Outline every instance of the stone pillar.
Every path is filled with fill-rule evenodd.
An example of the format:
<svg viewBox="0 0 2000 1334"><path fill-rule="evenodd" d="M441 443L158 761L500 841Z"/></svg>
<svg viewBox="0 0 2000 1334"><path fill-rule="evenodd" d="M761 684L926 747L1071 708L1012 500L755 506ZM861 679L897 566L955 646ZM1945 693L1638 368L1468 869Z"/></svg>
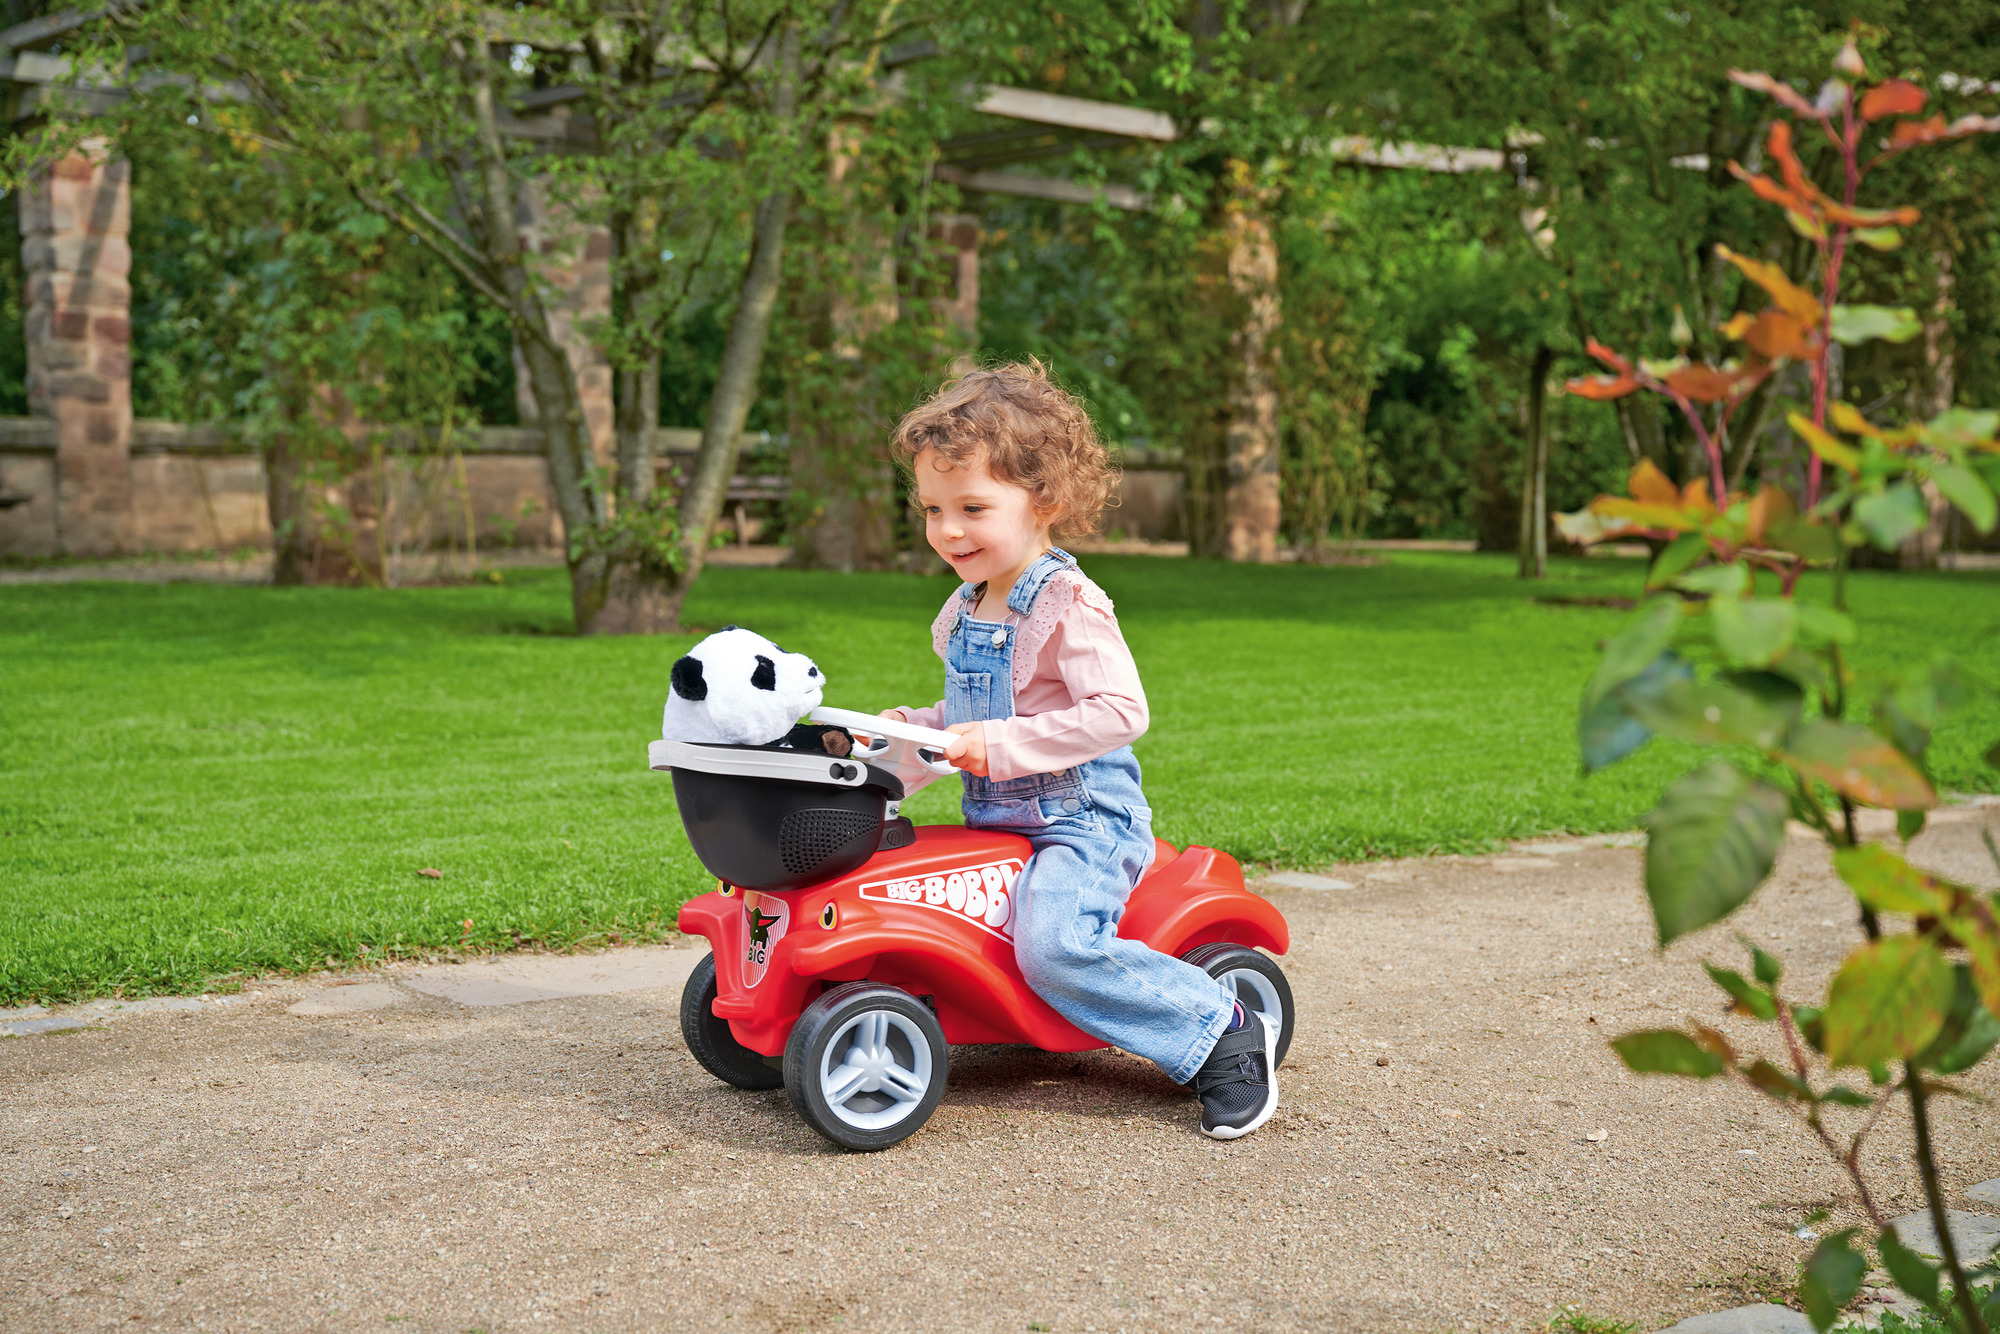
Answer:
<svg viewBox="0 0 2000 1334"><path fill-rule="evenodd" d="M792 495L788 511L793 566L844 571L888 568L895 563L894 515L901 500L882 446L890 419L866 366L867 344L899 318L895 254L878 180L870 176L862 157L869 126L849 119L828 132L828 189L819 220L823 235L800 246L796 263L803 274L797 318L805 335L812 374L794 369L787 408L791 445L789 461Z"/></svg>
<svg viewBox="0 0 2000 1334"><path fill-rule="evenodd" d="M54 419L58 441L55 466L57 548L66 555L102 555L130 550L133 544L131 445L129 231L130 197L129 164L114 155L105 140L91 140L69 155L35 172L19 194L24 280L24 322L30 412Z"/></svg>
<svg viewBox="0 0 2000 1334"><path fill-rule="evenodd" d="M597 463L609 475L616 460L613 370L608 357L589 335L595 324L610 318L612 237L607 225L579 221L570 201L551 197L546 182L535 182L522 192L527 204L519 223L527 251L537 256L552 325L575 371L579 395ZM517 402L523 424L531 426L538 422L533 390L519 348L515 352Z"/></svg>
<svg viewBox="0 0 2000 1334"><path fill-rule="evenodd" d="M968 351L976 348L979 300L979 247L981 231L976 215L951 214L938 216L930 225L930 237L936 252L943 279L936 299L938 309Z"/></svg>

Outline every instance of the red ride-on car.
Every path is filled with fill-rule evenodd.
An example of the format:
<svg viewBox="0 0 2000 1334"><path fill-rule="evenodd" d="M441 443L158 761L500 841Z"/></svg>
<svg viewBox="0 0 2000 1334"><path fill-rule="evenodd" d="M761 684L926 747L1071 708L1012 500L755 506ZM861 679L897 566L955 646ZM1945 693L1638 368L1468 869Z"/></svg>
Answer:
<svg viewBox="0 0 2000 1334"><path fill-rule="evenodd" d="M1065 1021L1024 984L1013 954L1011 889L1032 850L1022 836L950 825L915 827L897 811L909 787L953 770L941 758L950 734L846 710L821 708L809 716L865 736L848 759L765 747L653 742L650 767L671 772L683 824L696 855L722 883L681 908L678 929L707 938L713 952L696 967L682 995L681 1025L688 1048L705 1070L746 1090L785 1086L799 1114L825 1137L850 1150L880 1150L907 1138L928 1120L945 1090L951 1043L1026 1043L1051 1051L1083 1051L1106 1045ZM1161 841L1120 922L1120 934L1198 965L1229 986L1243 1004L1278 1021L1280 1063L1293 1036L1293 997L1283 972L1268 953L1288 950L1289 928L1275 906L1245 888L1240 867L1228 854L1198 845L1179 850Z"/></svg>

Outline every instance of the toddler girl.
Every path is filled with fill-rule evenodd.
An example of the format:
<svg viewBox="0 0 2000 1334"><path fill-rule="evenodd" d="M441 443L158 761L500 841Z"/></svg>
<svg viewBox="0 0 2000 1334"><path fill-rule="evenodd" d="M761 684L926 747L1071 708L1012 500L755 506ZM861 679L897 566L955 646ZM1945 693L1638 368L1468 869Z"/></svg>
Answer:
<svg viewBox="0 0 2000 1334"><path fill-rule="evenodd" d="M1033 362L966 373L903 418L893 438L895 456L911 469L928 541L963 581L933 623L933 644L946 664L946 696L932 707L888 710L886 715L959 734L947 756L963 773L966 824L1026 835L1035 849L1013 887L1015 951L1026 983L1070 1023L1108 1043L1152 1060L1174 1081L1193 1084L1203 1103L1202 1130L1214 1138L1235 1139L1263 1125L1276 1109L1275 1026L1245 1009L1205 970L1116 934L1126 899L1154 854L1151 818L1130 744L1145 731L1149 714L1138 674L1107 597L1050 538L1090 532L1110 494L1112 470L1082 406Z"/></svg>

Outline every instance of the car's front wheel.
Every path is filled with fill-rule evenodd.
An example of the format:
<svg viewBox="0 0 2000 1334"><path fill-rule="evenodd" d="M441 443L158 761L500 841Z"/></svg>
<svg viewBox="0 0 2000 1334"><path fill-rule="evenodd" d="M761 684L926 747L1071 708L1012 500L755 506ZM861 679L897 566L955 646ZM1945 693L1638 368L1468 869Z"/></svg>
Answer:
<svg viewBox="0 0 2000 1334"><path fill-rule="evenodd" d="M805 1121L832 1142L850 1150L872 1151L890 1147L911 1135L927 1121L941 1098L948 1074L949 1052L940 1024L929 1008L904 990L879 983L853 982L831 988L808 1006L794 1026L784 1056L784 1079L793 1104Z"/></svg>

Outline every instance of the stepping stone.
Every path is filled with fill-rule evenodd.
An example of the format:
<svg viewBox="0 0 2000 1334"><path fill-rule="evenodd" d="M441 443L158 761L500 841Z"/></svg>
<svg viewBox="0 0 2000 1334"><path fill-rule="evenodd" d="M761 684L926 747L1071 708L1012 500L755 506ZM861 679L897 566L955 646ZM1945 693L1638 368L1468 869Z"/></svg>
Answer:
<svg viewBox="0 0 2000 1334"><path fill-rule="evenodd" d="M1644 847L1647 841L1647 835L1640 831L1626 831L1595 836L1590 840L1593 845L1602 847L1617 848Z"/></svg>
<svg viewBox="0 0 2000 1334"><path fill-rule="evenodd" d="M1975 1202L1991 1206L2000 1207L2000 1178L1977 1184L1963 1192L1965 1197Z"/></svg>
<svg viewBox="0 0 2000 1334"><path fill-rule="evenodd" d="M1554 868L1558 863L1550 857L1529 856L1497 856L1488 860L1486 864L1493 869L1505 871Z"/></svg>
<svg viewBox="0 0 2000 1334"><path fill-rule="evenodd" d="M1275 873L1265 878L1265 883L1285 888L1320 891L1353 889L1353 884L1349 881L1303 872L1288 871Z"/></svg>
<svg viewBox="0 0 2000 1334"><path fill-rule="evenodd" d="M1547 855L1558 855L1571 854L1582 850L1587 845L1578 841L1551 841L1524 843L1515 845L1514 851L1521 853Z"/></svg>
<svg viewBox="0 0 2000 1334"><path fill-rule="evenodd" d="M39 1034L83 1029L90 1026L89 1018L72 1015L45 1015L38 1017L0 1021L0 1034L21 1037Z"/></svg>
<svg viewBox="0 0 2000 1334"><path fill-rule="evenodd" d="M127 1000L108 999L89 1002L77 1007L75 1012L94 1019L166 1012L190 1012L208 1010L219 1004L233 1003L234 998L193 996L166 996Z"/></svg>
<svg viewBox="0 0 2000 1334"><path fill-rule="evenodd" d="M411 997L403 988L387 983L365 983L349 985L322 987L309 996L288 1007L288 1013L308 1017L320 1017L371 1012L409 1003Z"/></svg>
<svg viewBox="0 0 2000 1334"><path fill-rule="evenodd" d="M1813 1334L1813 1326L1805 1315L1782 1306L1765 1303L1745 1306L1689 1318L1663 1330L1659 1334Z"/></svg>
<svg viewBox="0 0 2000 1334"><path fill-rule="evenodd" d="M1982 1263L2000 1247L2000 1217L1955 1210L1946 1210L1947 1222L1961 1259L1967 1266ZM1937 1236L1928 1209L1909 1213L1892 1220L1890 1226L1905 1245L1921 1254L1937 1258L1940 1254Z"/></svg>
<svg viewBox="0 0 2000 1334"><path fill-rule="evenodd" d="M583 995L599 995L680 987L707 950L661 946L634 948L587 955L537 955L505 956L461 964L426 967L412 971L400 979L407 988L463 1005L480 1007L508 1005Z"/></svg>

